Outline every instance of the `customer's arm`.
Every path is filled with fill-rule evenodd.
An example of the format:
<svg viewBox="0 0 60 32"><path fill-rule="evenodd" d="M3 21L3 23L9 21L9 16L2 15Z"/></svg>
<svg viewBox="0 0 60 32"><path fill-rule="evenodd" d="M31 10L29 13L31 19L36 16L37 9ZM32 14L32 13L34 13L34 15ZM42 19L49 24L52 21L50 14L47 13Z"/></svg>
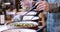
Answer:
<svg viewBox="0 0 60 32"><path fill-rule="evenodd" d="M41 13L38 15L42 22L42 25L45 26L46 26L46 15L42 13Z"/></svg>
<svg viewBox="0 0 60 32"><path fill-rule="evenodd" d="M47 12L49 9L49 4L45 1L41 1L36 4L37 5L38 4L36 12L37 11L43 10L44 11L38 15L40 19L41 17L42 20L42 25L45 26L46 24L46 14L44 12Z"/></svg>

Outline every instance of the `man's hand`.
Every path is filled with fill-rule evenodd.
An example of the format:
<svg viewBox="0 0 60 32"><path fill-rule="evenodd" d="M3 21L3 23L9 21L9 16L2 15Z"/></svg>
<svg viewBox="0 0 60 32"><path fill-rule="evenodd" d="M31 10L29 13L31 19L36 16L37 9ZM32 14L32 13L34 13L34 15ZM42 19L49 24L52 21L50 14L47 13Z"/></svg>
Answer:
<svg viewBox="0 0 60 32"><path fill-rule="evenodd" d="M44 11L48 11L49 9L49 4L45 1L41 1L35 4L39 6L37 6L37 11L44 10Z"/></svg>

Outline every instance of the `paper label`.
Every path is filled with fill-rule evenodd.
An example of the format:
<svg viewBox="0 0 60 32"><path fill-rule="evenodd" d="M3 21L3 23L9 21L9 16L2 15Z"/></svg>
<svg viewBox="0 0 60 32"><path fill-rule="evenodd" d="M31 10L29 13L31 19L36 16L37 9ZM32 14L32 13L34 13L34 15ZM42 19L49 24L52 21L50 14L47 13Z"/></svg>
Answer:
<svg viewBox="0 0 60 32"><path fill-rule="evenodd" d="M5 23L5 16L4 15L0 15L0 23L3 24Z"/></svg>

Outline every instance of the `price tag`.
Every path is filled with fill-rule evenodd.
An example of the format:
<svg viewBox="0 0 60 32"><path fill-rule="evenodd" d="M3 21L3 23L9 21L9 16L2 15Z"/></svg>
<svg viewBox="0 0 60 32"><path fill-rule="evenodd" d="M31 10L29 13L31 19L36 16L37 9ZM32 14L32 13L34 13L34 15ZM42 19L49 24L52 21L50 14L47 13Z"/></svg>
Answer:
<svg viewBox="0 0 60 32"><path fill-rule="evenodd" d="M0 15L0 24L4 24L5 22L5 16L4 15Z"/></svg>

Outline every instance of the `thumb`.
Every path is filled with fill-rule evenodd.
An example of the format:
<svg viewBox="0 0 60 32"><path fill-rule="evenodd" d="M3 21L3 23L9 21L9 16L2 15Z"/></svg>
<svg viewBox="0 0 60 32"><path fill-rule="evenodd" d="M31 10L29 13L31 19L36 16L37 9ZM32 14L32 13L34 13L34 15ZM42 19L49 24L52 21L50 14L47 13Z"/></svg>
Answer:
<svg viewBox="0 0 60 32"><path fill-rule="evenodd" d="M38 2L34 5L37 5L41 2Z"/></svg>

